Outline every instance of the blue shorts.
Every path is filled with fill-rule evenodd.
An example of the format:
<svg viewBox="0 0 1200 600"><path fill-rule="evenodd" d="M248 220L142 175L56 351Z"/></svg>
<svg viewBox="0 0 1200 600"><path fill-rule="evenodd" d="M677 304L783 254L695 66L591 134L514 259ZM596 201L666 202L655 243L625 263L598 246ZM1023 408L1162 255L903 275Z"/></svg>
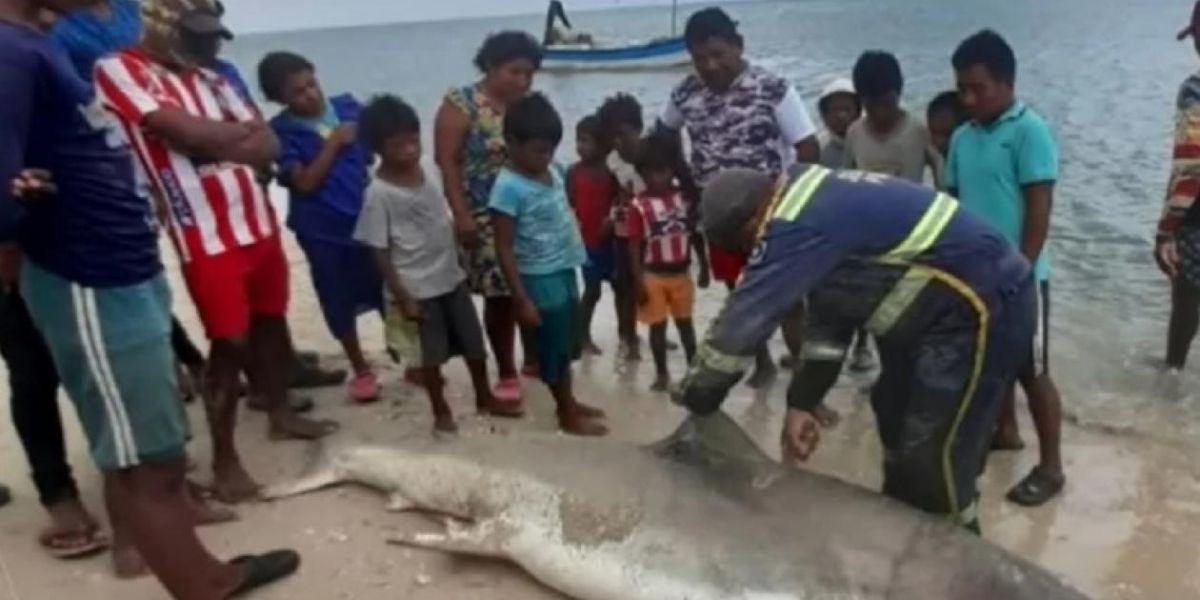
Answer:
<svg viewBox="0 0 1200 600"><path fill-rule="evenodd" d="M588 248L586 252L587 260L580 270L585 283L590 286L613 281L616 254L614 244L608 243L594 249Z"/></svg>
<svg viewBox="0 0 1200 600"><path fill-rule="evenodd" d="M297 239L309 262L311 276L322 313L331 334L337 339L355 330L356 318L362 314L382 311L382 280L374 263L371 248L362 245L328 242L298 236Z"/></svg>
<svg viewBox="0 0 1200 600"><path fill-rule="evenodd" d="M61 377L63 387L75 405L95 462L101 470L112 471L181 459L185 454L187 424L176 381L175 358L170 341L171 323L169 287L161 274L141 284L112 288L88 288L73 283L26 261L22 270L21 291L34 322L42 334Z"/></svg>
<svg viewBox="0 0 1200 600"><path fill-rule="evenodd" d="M579 294L576 273L572 270L548 275L536 276L523 275L522 280L527 293L539 312L541 324L536 330L536 351L540 377L547 385L555 385L569 372L572 362L579 357L578 331L579 325Z"/></svg>

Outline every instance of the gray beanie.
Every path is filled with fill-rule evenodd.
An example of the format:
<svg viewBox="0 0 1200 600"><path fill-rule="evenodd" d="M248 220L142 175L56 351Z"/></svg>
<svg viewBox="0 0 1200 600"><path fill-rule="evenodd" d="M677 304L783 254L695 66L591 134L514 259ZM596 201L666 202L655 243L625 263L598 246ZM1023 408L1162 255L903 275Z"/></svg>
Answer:
<svg viewBox="0 0 1200 600"><path fill-rule="evenodd" d="M747 223L757 215L761 206L773 188L775 180L767 174L748 169L732 169L719 172L703 190L701 205L701 225L710 242L719 248L731 250L736 249L740 242L739 238Z"/></svg>

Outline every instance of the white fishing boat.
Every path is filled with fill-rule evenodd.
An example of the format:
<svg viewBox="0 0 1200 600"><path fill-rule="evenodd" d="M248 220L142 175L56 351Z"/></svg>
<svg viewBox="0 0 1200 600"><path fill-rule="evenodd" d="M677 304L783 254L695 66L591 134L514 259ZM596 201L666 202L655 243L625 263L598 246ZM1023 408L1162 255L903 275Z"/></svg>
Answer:
<svg viewBox="0 0 1200 600"><path fill-rule="evenodd" d="M641 70L670 68L687 64L690 60L684 39L676 34L677 2L673 2L671 35L650 41L630 41L614 43L595 39L589 34L571 32L571 25L561 1L552 0L547 15L545 32L543 37L544 51L543 69L554 71L621 70ZM568 30L560 30L557 26L561 22Z"/></svg>

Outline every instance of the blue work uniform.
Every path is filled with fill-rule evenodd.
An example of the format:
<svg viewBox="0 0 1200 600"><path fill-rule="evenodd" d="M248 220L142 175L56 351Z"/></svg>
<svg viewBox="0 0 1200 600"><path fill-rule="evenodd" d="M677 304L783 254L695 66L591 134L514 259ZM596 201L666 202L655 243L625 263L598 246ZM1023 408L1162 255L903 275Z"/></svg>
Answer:
<svg viewBox="0 0 1200 600"><path fill-rule="evenodd" d="M834 171L818 166L797 166L776 197L745 272L704 341L681 391L681 402L700 415L715 411L752 363L756 350L808 299L805 363L788 393L789 407L808 411L818 406L834 382L856 328L863 327L878 339L883 371L872 395L885 452L885 492L920 509L973 523L976 483L1000 406L1028 353L1034 330L1036 303L1030 265L997 231L962 209L955 199L929 188L884 176L854 171ZM815 377L822 365L834 364L833 377Z"/></svg>

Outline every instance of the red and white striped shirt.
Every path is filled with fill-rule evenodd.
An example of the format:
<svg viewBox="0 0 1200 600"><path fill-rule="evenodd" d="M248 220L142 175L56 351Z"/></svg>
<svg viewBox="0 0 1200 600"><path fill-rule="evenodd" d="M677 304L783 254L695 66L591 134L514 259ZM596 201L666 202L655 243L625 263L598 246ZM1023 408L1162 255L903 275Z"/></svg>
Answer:
<svg viewBox="0 0 1200 600"><path fill-rule="evenodd" d="M189 262L193 256L213 256L269 238L278 232L275 212L250 166L188 156L142 126L146 117L163 108L170 107L182 109L192 116L223 122L247 122L262 119L257 108L240 96L227 80L211 70L196 68L180 73L168 70L134 47L102 59L96 64L95 79L99 96L105 107L116 116L148 179L165 200L170 210L173 236L182 262Z"/></svg>
<svg viewBox="0 0 1200 600"><path fill-rule="evenodd" d="M632 202L628 218L628 224L631 239L642 239L644 263L648 268L676 266L687 263L690 259L690 228L688 222L687 207L680 193L676 191L665 197L654 196L644 193L636 196Z"/></svg>

